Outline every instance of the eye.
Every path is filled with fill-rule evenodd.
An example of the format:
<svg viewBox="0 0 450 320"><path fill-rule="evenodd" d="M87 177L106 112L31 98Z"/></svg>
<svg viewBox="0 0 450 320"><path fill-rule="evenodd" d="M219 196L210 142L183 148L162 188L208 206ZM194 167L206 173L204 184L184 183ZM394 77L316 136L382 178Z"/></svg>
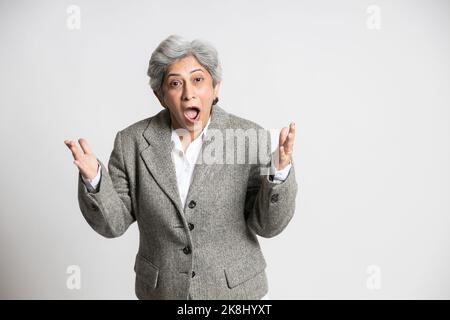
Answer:
<svg viewBox="0 0 450 320"><path fill-rule="evenodd" d="M205 78L201 77L196 77L195 80L197 82L199 82L203 80Z"/></svg>
<svg viewBox="0 0 450 320"><path fill-rule="evenodd" d="M176 80L171 82L170 81L170 86L173 87L177 86L180 82Z"/></svg>

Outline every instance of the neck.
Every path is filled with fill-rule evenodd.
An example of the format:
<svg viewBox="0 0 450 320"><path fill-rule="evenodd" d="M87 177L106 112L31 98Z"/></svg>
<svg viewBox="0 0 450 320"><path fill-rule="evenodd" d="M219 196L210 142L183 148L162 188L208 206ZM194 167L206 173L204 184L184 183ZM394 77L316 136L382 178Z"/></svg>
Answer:
<svg viewBox="0 0 450 320"><path fill-rule="evenodd" d="M177 121L173 119L172 115L170 115L171 125L172 130L174 130L182 128L188 131L189 133L190 139L191 140L187 142L189 145L189 142L192 141L197 138L206 126L211 116L211 110L208 118L205 122L205 123L198 122L198 123L194 125L194 127L192 131L182 127ZM178 136L180 137L180 141L183 142L183 140L187 140L185 135L182 134L186 132L177 132Z"/></svg>
<svg viewBox="0 0 450 320"><path fill-rule="evenodd" d="M199 123L195 125L192 131L186 129L181 131L176 132L179 137L181 143L183 148L183 151L186 151L187 148L191 142L195 140L199 136L206 126L209 120L208 118L208 121L201 126ZM181 126L175 123L175 120L171 122L176 125L171 125L172 130L174 130L182 128ZM186 131L188 130L189 134L188 136Z"/></svg>

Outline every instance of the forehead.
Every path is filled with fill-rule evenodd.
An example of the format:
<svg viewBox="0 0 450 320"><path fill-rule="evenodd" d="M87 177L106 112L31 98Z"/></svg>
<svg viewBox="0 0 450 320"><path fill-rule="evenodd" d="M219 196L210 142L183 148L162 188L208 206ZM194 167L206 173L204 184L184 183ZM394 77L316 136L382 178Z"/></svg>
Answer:
<svg viewBox="0 0 450 320"><path fill-rule="evenodd" d="M169 66L167 70L167 74L172 73L184 73L189 74L192 70L197 69L201 69L199 70L205 71L205 70L201 64L191 55L187 56L177 60L170 65Z"/></svg>

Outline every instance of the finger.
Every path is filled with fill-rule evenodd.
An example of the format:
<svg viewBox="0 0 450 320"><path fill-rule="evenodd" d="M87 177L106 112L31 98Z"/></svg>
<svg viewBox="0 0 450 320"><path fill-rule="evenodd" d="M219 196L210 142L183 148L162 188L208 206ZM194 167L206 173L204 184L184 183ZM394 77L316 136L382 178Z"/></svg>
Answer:
<svg viewBox="0 0 450 320"><path fill-rule="evenodd" d="M78 140L81 147L85 154L92 154L92 151L88 143L84 138L81 138Z"/></svg>
<svg viewBox="0 0 450 320"><path fill-rule="evenodd" d="M71 141L69 140L64 140L64 144L69 148L69 151L71 146Z"/></svg>
<svg viewBox="0 0 450 320"><path fill-rule="evenodd" d="M295 136L295 132L296 128L295 122L291 122L290 124L289 131L293 133Z"/></svg>
<svg viewBox="0 0 450 320"><path fill-rule="evenodd" d="M280 146L280 153L279 164L279 168L284 168L291 160L291 154L287 154L285 151L285 147L284 146Z"/></svg>
<svg viewBox="0 0 450 320"><path fill-rule="evenodd" d="M289 132L287 136L286 141L284 145L285 149L284 147L286 153L292 153L295 139L295 123L291 123L290 126Z"/></svg>
<svg viewBox="0 0 450 320"><path fill-rule="evenodd" d="M66 144L72 153L74 159L79 161L80 159L81 161L82 154L81 150L78 148L75 142L70 140L67 144Z"/></svg>
<svg viewBox="0 0 450 320"><path fill-rule="evenodd" d="M75 160L73 162L80 171L81 171L81 165L79 161Z"/></svg>
<svg viewBox="0 0 450 320"><path fill-rule="evenodd" d="M72 153L72 154L75 159L75 155L73 150L72 149L72 141L70 140L65 140L64 142L66 146L67 146Z"/></svg>
<svg viewBox="0 0 450 320"><path fill-rule="evenodd" d="M288 131L286 127L283 127L280 132L279 137L279 146L280 146L284 145Z"/></svg>
<svg viewBox="0 0 450 320"><path fill-rule="evenodd" d="M291 157L293 152L293 150L288 150L285 146L281 146L280 149L280 158L284 160Z"/></svg>

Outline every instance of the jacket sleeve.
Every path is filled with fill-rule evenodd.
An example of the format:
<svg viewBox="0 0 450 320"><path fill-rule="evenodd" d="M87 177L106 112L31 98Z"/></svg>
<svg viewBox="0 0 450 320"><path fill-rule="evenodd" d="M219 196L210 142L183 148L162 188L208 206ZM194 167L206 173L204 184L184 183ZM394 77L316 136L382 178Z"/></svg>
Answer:
<svg viewBox="0 0 450 320"><path fill-rule="evenodd" d="M136 221L132 208L128 176L125 167L123 157L123 150L120 130L115 137L114 147L109 160L108 167L109 171L107 171L103 163L97 159L101 167L101 176L97 191L93 190L89 191L84 183L80 172L78 175L78 200L80 209L85 219L94 230L101 235L107 238L113 238L122 235L133 222Z"/></svg>
<svg viewBox="0 0 450 320"><path fill-rule="evenodd" d="M291 166L287 178L280 183L274 182L268 169L272 162L266 163L258 161L258 163L251 166L247 189L245 208L245 215L247 224L250 229L258 235L266 238L270 238L276 236L284 230L294 215L295 209L295 203L298 187L295 176L294 162L291 158ZM266 131L267 139L267 154L272 155L270 152L271 148L270 132Z"/></svg>

